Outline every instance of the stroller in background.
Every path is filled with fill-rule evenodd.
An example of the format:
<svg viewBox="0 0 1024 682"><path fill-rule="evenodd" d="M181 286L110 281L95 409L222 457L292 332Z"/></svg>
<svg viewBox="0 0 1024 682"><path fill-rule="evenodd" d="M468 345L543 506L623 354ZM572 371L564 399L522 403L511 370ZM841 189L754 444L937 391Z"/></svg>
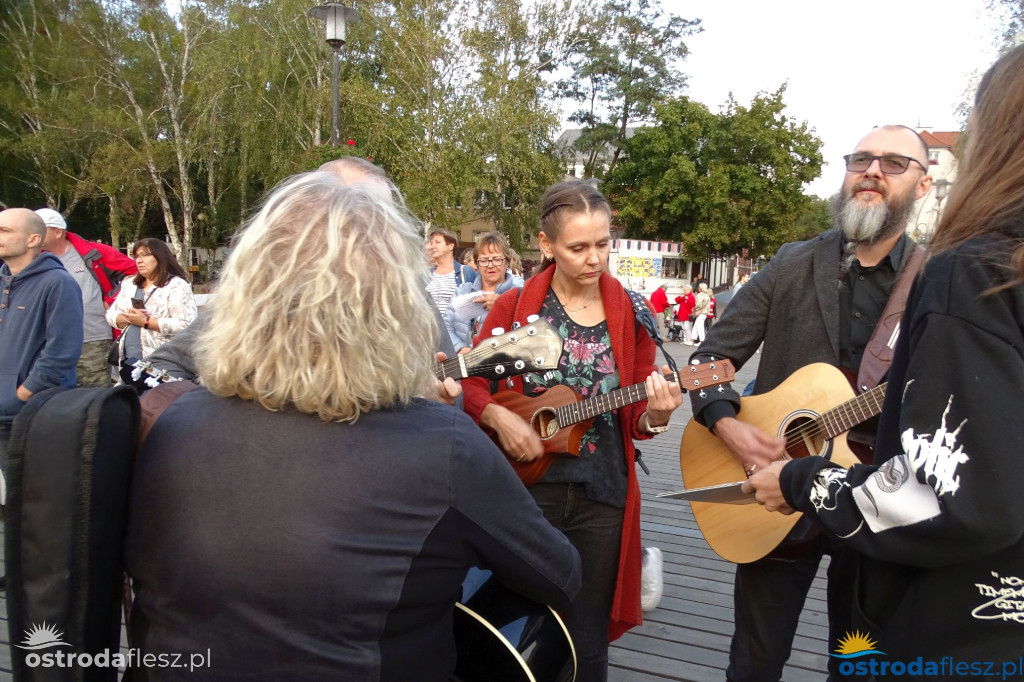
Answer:
<svg viewBox="0 0 1024 682"><path fill-rule="evenodd" d="M680 305L676 304L671 308L672 312L672 316L671 323L669 327L668 336L668 341L681 341L683 332L683 321L676 319L676 314Z"/></svg>

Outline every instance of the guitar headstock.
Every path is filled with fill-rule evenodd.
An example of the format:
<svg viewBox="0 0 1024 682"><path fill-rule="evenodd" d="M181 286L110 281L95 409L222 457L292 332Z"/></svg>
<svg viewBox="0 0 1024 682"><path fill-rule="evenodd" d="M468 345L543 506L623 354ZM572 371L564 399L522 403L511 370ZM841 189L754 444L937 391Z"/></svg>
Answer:
<svg viewBox="0 0 1024 682"><path fill-rule="evenodd" d="M732 364L727 358L693 365L687 365L679 369L677 376L681 388L688 391L692 391L733 381L735 372Z"/></svg>
<svg viewBox="0 0 1024 682"><path fill-rule="evenodd" d="M525 373L557 368L562 351L562 339L555 328L547 320L537 319L512 330L483 340L471 351L463 356L465 362L467 374L496 380Z"/></svg>
<svg viewBox="0 0 1024 682"><path fill-rule="evenodd" d="M164 370L159 370L150 363L144 360L139 360L131 367L130 376L131 381L126 381L127 377L122 377L126 383L130 384L138 390L140 394L149 389L154 388L162 383L172 382L181 380L171 376Z"/></svg>

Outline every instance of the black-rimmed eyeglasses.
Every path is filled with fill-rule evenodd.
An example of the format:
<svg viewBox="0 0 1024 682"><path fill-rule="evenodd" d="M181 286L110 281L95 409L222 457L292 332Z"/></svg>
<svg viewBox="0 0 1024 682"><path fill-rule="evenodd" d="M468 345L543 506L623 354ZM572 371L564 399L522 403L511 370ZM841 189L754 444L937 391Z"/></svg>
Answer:
<svg viewBox="0 0 1024 682"><path fill-rule="evenodd" d="M493 258L489 258L477 259L478 266L487 267L492 265L496 266L500 266L507 260L503 257L495 257Z"/></svg>
<svg viewBox="0 0 1024 682"><path fill-rule="evenodd" d="M926 173L928 169L916 159L911 157L893 154L881 155L875 155L864 153L856 153L843 156L847 171L854 172L862 172L867 170L875 160L879 161L880 170L885 174L893 175L902 174L908 169L911 162L917 163Z"/></svg>

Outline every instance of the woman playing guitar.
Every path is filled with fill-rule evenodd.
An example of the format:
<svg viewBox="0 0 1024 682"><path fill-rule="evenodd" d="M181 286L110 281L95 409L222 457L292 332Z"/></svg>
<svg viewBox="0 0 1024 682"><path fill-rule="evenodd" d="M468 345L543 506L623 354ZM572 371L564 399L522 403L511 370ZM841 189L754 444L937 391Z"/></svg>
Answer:
<svg viewBox="0 0 1024 682"><path fill-rule="evenodd" d="M671 414L682 402L679 384L667 382L654 366L655 344L635 318L629 296L618 281L605 272L610 248L610 208L606 199L589 183L573 180L549 187L542 201L540 243L544 259L541 272L527 281L522 291L510 291L497 299L480 332L488 338L495 327L509 328L535 314L550 321L565 339L559 369L509 380L502 388L535 397L554 385L566 385L586 398L645 381L648 399L598 416L582 439L579 456L559 457L530 491L549 521L563 531L580 553L583 565L583 587L565 616L580 662L577 680L599 681L607 679L608 642L641 622L640 592L641 560L639 493L634 466L635 452L632 439L645 439L666 429ZM541 438L520 415L494 402L487 381L471 379L463 383L466 411L482 426L492 429L505 455L522 463L545 455Z"/></svg>

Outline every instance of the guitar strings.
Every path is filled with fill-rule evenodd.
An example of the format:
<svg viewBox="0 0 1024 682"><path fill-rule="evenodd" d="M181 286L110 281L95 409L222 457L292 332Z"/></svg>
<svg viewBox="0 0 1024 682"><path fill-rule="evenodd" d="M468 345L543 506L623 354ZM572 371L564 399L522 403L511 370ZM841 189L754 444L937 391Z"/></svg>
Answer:
<svg viewBox="0 0 1024 682"><path fill-rule="evenodd" d="M832 414L838 411L851 412L866 407L865 404L869 398L863 397L869 394L862 394L862 396L836 407L813 419L809 422L796 427L790 434L800 439L808 438L813 439L825 436L824 440L829 440L827 426L825 423L826 415Z"/></svg>

